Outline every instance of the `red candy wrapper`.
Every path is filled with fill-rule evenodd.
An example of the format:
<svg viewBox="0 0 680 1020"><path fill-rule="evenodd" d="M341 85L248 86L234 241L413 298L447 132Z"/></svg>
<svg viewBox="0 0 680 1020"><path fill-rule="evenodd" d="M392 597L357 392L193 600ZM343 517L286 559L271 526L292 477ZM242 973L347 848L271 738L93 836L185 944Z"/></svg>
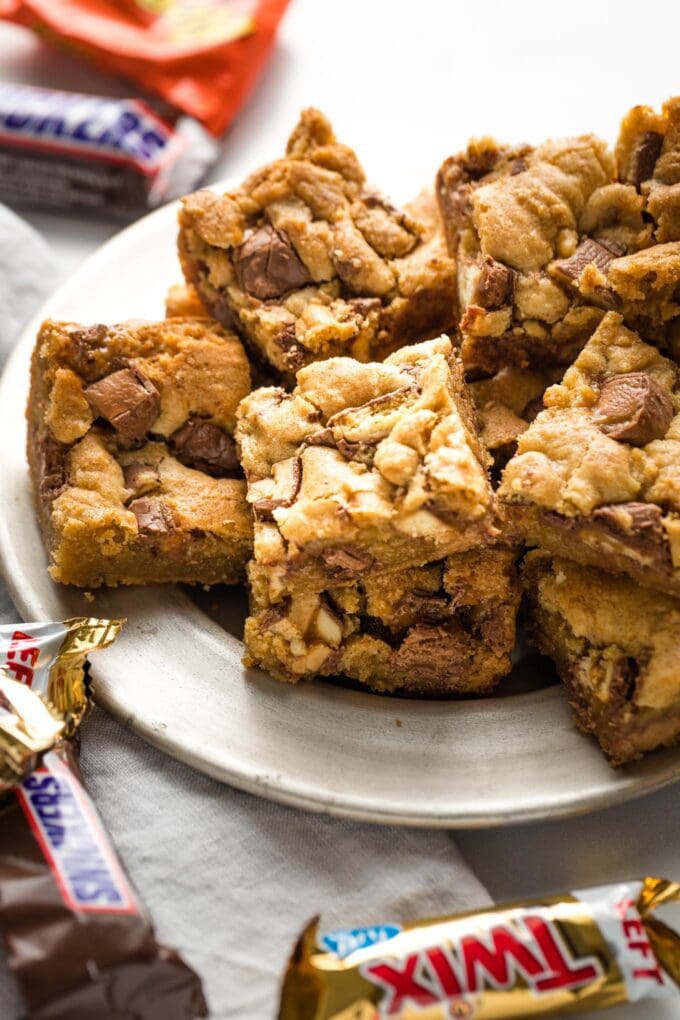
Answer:
<svg viewBox="0 0 680 1020"><path fill-rule="evenodd" d="M26 26L53 41L72 48L96 62L97 67L131 80L202 123L213 135L220 136L235 116L253 86L271 50L278 25L290 0L0 0L0 17Z"/></svg>

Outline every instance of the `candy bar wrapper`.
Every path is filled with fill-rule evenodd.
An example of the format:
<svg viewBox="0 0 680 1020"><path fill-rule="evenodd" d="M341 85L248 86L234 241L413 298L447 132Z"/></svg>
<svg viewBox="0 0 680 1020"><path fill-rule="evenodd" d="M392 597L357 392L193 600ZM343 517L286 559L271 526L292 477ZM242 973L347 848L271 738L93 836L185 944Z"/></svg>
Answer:
<svg viewBox="0 0 680 1020"><path fill-rule="evenodd" d="M41 753L54 746L56 742L75 733L89 705L86 674L88 654L110 644L120 632L122 621L80 617L61 622L29 623L0 625L0 791L14 785L34 768Z"/></svg>
<svg viewBox="0 0 680 1020"><path fill-rule="evenodd" d="M191 1020L208 1015L199 979L176 953L158 944L149 918L122 867L95 808L82 783L73 742L64 742L45 754L39 767L0 802L0 927L11 966L20 982L31 1020Z"/></svg>
<svg viewBox="0 0 680 1020"><path fill-rule="evenodd" d="M194 189L217 157L218 144L196 120L187 116L163 116L141 99L118 99L0 82L0 197L10 204L88 212L130 218Z"/></svg>
<svg viewBox="0 0 680 1020"><path fill-rule="evenodd" d="M196 120L215 136L222 134L250 92L271 50L279 23L290 0L0 0L0 16L31 28L48 39L68 47L95 61L98 68L127 78Z"/></svg>
<svg viewBox="0 0 680 1020"><path fill-rule="evenodd" d="M279 1020L451 1020L455 1018L486 1020L550 1016L654 998L671 998L680 996L680 936L652 914L655 909L680 900L680 884L663 879L646 878L481 911L406 924L385 924L319 935L314 920L300 938L284 979Z"/></svg>

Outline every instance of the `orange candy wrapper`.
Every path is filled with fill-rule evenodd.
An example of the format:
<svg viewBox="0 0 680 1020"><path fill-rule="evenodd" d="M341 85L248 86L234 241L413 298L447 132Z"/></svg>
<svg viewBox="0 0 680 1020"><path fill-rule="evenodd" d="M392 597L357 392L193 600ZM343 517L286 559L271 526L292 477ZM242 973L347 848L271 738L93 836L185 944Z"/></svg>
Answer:
<svg viewBox="0 0 680 1020"><path fill-rule="evenodd" d="M680 902L680 884L663 879L645 878L469 913L404 924L384 924L319 935L314 920L301 935L285 975L278 1020L504 1020L508 1018L545 1017L655 998L671 998L680 1004L680 936L653 913L661 907Z"/></svg>
<svg viewBox="0 0 680 1020"><path fill-rule="evenodd" d="M290 0L0 0L0 17L28 27L52 41L68 46L96 62L97 67L131 80L202 123L215 137L222 134L242 105L268 57L279 23Z"/></svg>

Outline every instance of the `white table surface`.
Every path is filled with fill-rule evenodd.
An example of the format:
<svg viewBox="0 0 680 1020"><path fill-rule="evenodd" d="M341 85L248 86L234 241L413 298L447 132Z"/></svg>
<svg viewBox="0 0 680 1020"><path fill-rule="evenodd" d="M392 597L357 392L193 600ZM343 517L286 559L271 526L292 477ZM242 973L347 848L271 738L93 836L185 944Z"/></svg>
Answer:
<svg viewBox="0 0 680 1020"><path fill-rule="evenodd" d="M250 102L226 137L221 156L209 178L237 180L267 158L278 155L301 107L314 104L329 114L340 136L356 148L373 182L402 202L430 182L441 159L462 147L470 135L491 134L509 141L539 141L542 137L593 130L613 139L621 116L634 103L656 104L680 89L677 53L680 7L660 1L604 3L582 0L559 5L531 0L469 2L466 6L454 0L293 0L273 57ZM680 877L680 818L677 785L639 801L584 818L457 835L459 846L493 897L500 900L646 874ZM130 92L124 83L103 77L73 57L49 48L21 29L0 24L0 79L120 95ZM118 228L113 222L29 211L25 214L57 252L64 277ZM657 1020L680 1016L680 1003L643 1004L611 1010L609 1017Z"/></svg>

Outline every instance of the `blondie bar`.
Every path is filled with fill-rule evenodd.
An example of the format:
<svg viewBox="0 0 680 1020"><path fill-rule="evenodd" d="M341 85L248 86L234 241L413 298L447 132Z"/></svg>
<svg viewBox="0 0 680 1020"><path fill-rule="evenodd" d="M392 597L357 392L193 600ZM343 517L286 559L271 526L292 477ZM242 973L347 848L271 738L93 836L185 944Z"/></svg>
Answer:
<svg viewBox="0 0 680 1020"><path fill-rule="evenodd" d="M180 215L179 252L186 279L195 286L206 308L225 325L237 327L254 356L279 379L293 384L296 371L305 364L340 354L363 360L379 359L414 337L431 337L455 324L455 269L440 232L400 210L366 185L364 173L353 151L337 141L326 118L315 109L307 109L289 140L285 156L254 173L238 190L222 195L205 190L186 197Z"/></svg>
<svg viewBox="0 0 680 1020"><path fill-rule="evenodd" d="M28 455L36 503L54 580L86 587L171 581L209 584L242 580L252 544L252 527L233 435L237 404L250 389L249 366L239 339L210 319L174 318L159 323L132 321L108 327L46 321L40 330L34 352L28 412Z"/></svg>
<svg viewBox="0 0 680 1020"><path fill-rule="evenodd" d="M535 551L527 556L523 570L523 583L527 605L529 639L544 653L552 657L569 694L578 725L585 731L594 734L611 763L619 766L655 749L680 740L680 600L641 589L632 580Z"/></svg>
<svg viewBox="0 0 680 1020"><path fill-rule="evenodd" d="M268 601L277 601L286 594L324 590L382 572L438 561L450 554L493 542L498 536L495 498L486 472L487 456L477 436L474 413L460 363L448 338L442 337L397 351L384 362L363 364L348 358L337 358L300 369L293 393L272 387L259 389L244 399L239 409L236 435L248 483L248 498L255 515L255 561L267 577Z"/></svg>
<svg viewBox="0 0 680 1020"><path fill-rule="evenodd" d="M260 565L251 565L253 599L252 614L245 624L246 665L261 667L283 681L296 681L305 677L343 675L381 691L426 695L481 694L489 692L511 669L510 654L514 646L518 590L513 551L493 546L460 553L435 563L362 579L347 585L318 592L299 592L275 604L268 603Z"/></svg>
<svg viewBox="0 0 680 1020"><path fill-rule="evenodd" d="M518 440L518 450L505 469L499 493L527 542L579 562L629 574L643 585L680 595L680 397L677 366L623 325L619 314L610 312L559 384L549 388L544 395L545 408Z"/></svg>
<svg viewBox="0 0 680 1020"><path fill-rule="evenodd" d="M644 157L634 155L644 146L638 128L647 115L633 112L625 119L618 150L622 180L613 153L604 142L591 135L545 143L537 147L504 148L488 138L472 142L465 153L448 159L439 170L437 190L449 248L458 261L458 285L463 359L469 372L491 373L506 364L538 366L570 363L608 310L619 310L627 323L655 344L669 345L678 327L677 289L680 282L680 237L668 190L663 213L649 197L654 189L638 179L648 171ZM670 125L659 147L664 150L653 171L670 181L680 157ZM677 100L666 105L666 119L676 115ZM656 226L651 214L652 208L663 218L663 226Z"/></svg>

